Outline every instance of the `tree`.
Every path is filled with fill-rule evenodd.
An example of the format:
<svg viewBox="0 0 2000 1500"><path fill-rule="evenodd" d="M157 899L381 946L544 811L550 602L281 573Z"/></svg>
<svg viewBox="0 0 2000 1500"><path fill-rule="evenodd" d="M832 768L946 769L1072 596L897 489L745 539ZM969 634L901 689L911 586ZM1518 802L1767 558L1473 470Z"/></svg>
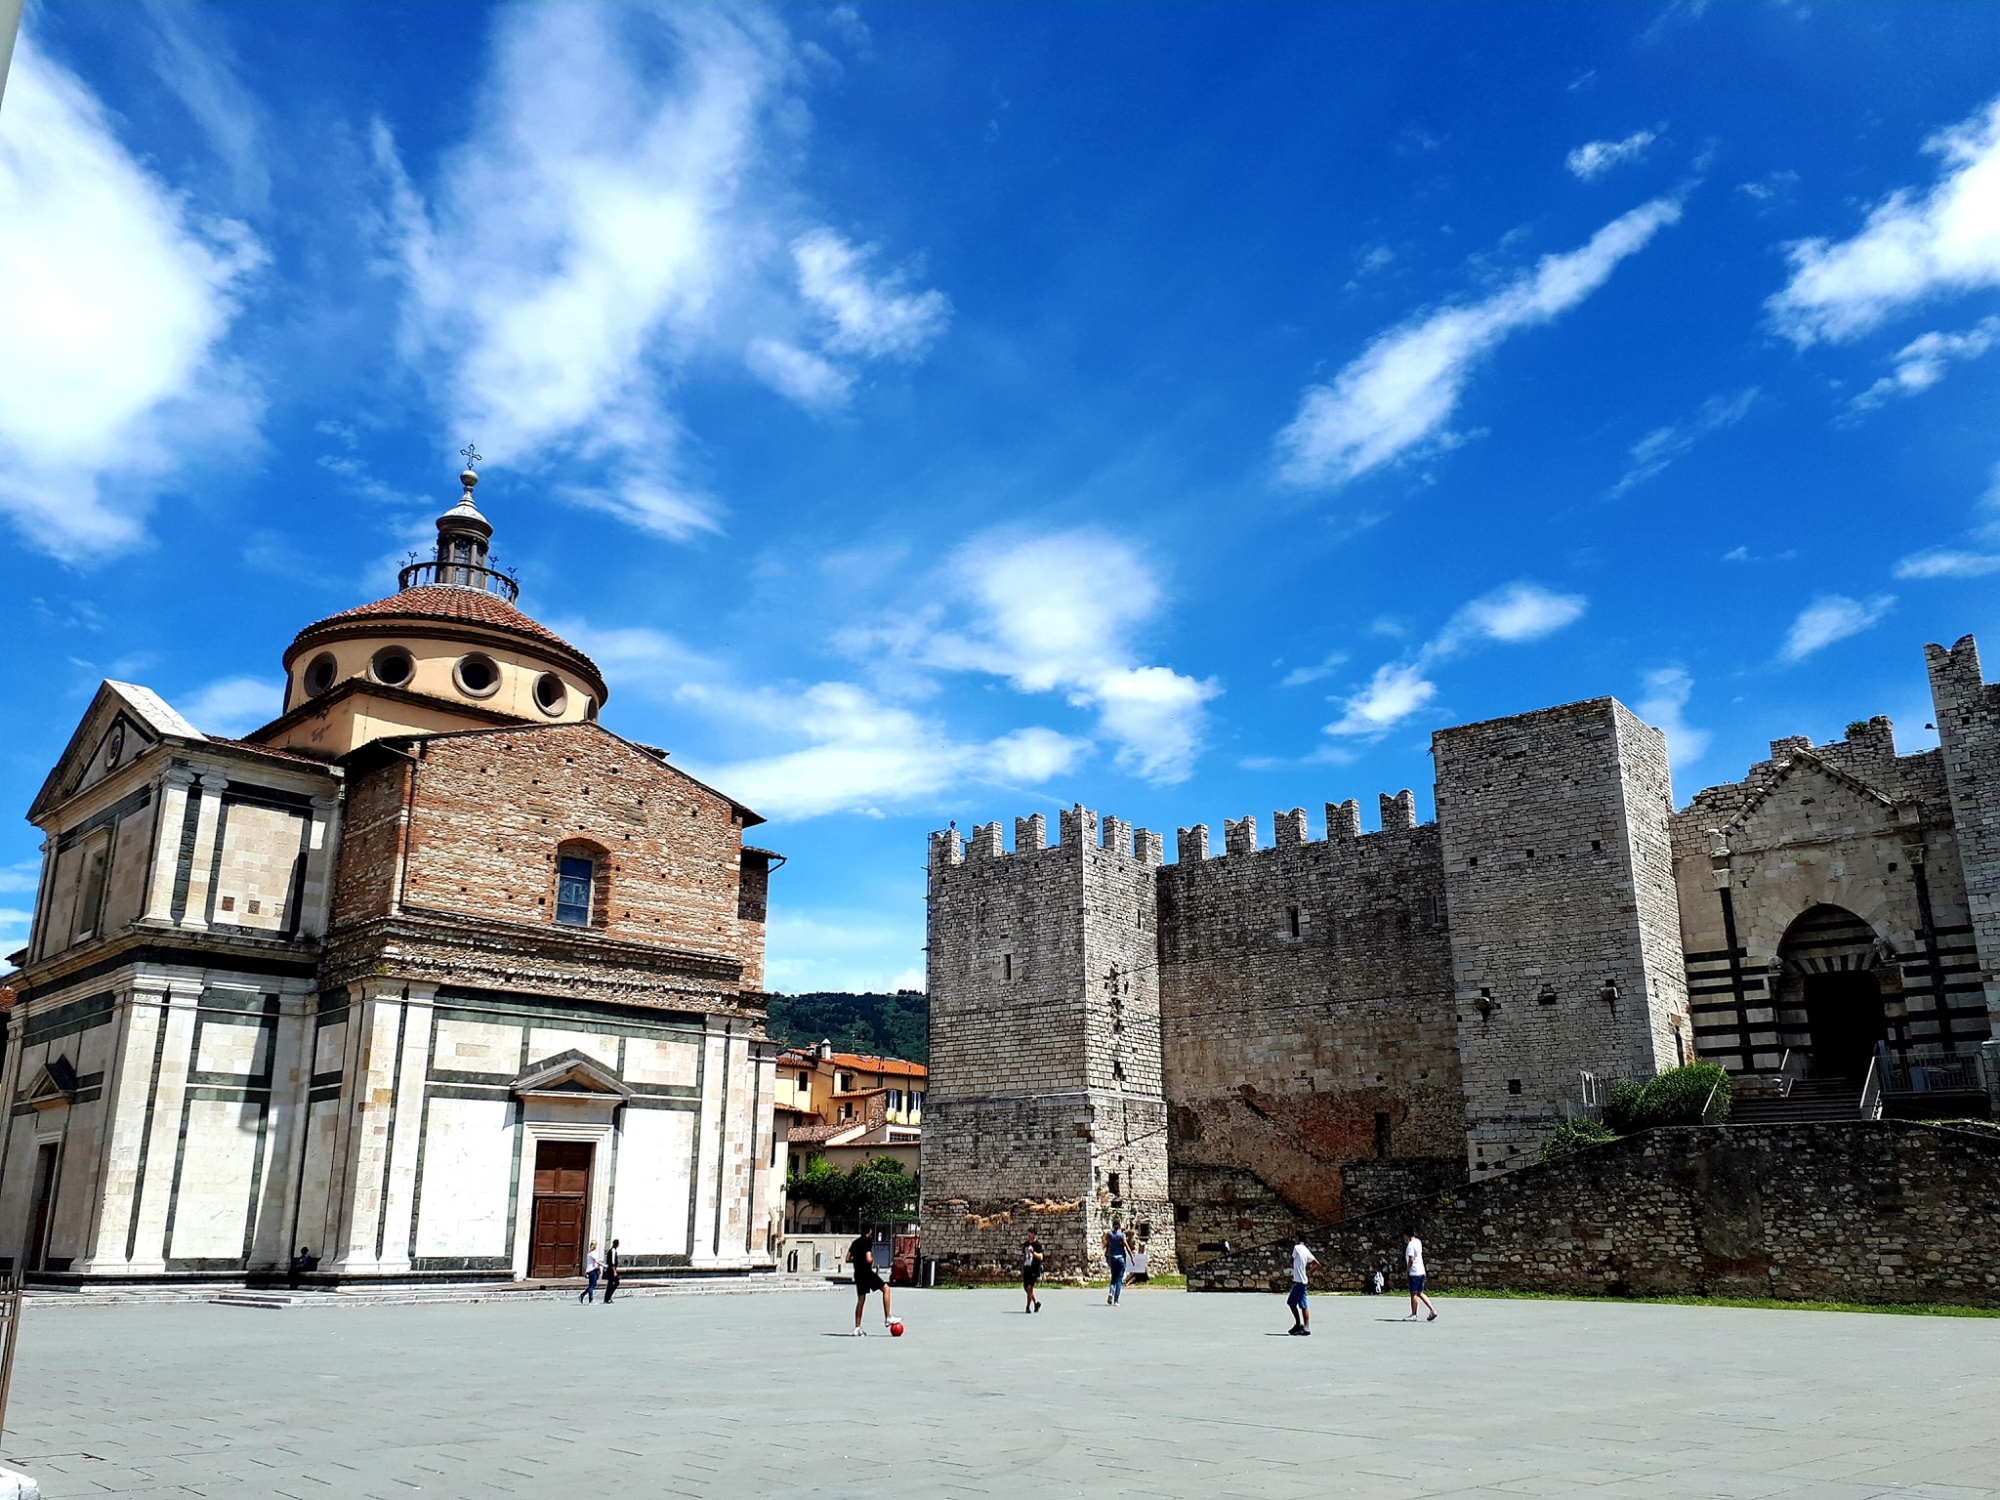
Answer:
<svg viewBox="0 0 2000 1500"><path fill-rule="evenodd" d="M906 1220L916 1216L920 1178L906 1173L901 1162L886 1157L866 1161L845 1172L831 1165L823 1154L808 1158L788 1180L788 1191L796 1199L819 1205L831 1220L868 1224Z"/></svg>

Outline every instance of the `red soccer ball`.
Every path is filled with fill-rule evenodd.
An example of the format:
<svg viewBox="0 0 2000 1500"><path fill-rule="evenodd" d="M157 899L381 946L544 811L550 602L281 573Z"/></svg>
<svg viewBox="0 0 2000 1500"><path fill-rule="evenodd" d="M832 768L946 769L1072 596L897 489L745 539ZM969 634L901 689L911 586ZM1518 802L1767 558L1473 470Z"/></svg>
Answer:
<svg viewBox="0 0 2000 1500"><path fill-rule="evenodd" d="M900 1320L892 1321L889 1325L889 1331L893 1337L901 1337L904 1333L904 1325Z"/></svg>

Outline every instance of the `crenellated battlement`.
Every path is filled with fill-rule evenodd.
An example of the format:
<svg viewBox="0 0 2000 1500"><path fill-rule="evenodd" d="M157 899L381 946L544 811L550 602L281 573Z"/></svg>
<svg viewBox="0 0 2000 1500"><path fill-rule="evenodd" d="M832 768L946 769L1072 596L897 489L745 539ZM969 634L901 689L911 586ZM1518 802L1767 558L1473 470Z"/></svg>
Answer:
<svg viewBox="0 0 2000 1500"><path fill-rule="evenodd" d="M1139 864L1160 865L1164 858L1164 837L1159 833L1134 826L1127 820L1078 805L1059 813L1059 843L1051 847L1047 841L1047 818L1042 812L1014 819L1014 847L1011 852L1014 856L1088 846ZM933 870L974 861L1011 857L1003 841L1003 824L998 820L975 825L969 842L963 838L955 824L929 835L930 865Z"/></svg>
<svg viewBox="0 0 2000 1500"><path fill-rule="evenodd" d="M1358 799L1325 803L1325 837L1314 840L1304 806L1273 812L1274 846L1278 851L1319 843L1335 844L1364 837ZM1407 833L1418 826L1413 791L1380 794L1380 834ZM1224 857L1261 852L1258 823L1254 814L1235 819L1224 818ZM1200 824L1177 829L1177 860L1184 865L1210 859L1210 825Z"/></svg>

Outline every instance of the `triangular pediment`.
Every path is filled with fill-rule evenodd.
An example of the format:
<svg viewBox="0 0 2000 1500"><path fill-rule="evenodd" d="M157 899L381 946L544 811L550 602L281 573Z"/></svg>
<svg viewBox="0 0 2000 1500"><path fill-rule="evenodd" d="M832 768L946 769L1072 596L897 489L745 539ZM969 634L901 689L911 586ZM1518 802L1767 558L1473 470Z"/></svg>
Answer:
<svg viewBox="0 0 2000 1500"><path fill-rule="evenodd" d="M601 1063L584 1053L573 1049L538 1061L511 1083L510 1088L516 1096L591 1096L622 1099L631 1097L634 1091Z"/></svg>
<svg viewBox="0 0 2000 1500"><path fill-rule="evenodd" d="M142 686L105 679L29 810L30 821L39 821L45 813L120 769L153 744L168 738L199 742L207 738L156 693Z"/></svg>
<svg viewBox="0 0 2000 1500"><path fill-rule="evenodd" d="M1722 832L1729 844L1756 846L1785 842L1784 831L1810 827L1815 820L1810 806L1824 798L1830 806L1837 805L1860 826L1887 829L1899 825L1903 808L1895 799L1857 777L1818 758L1809 751L1797 751L1739 809Z"/></svg>
<svg viewBox="0 0 2000 1500"><path fill-rule="evenodd" d="M31 1108L44 1109L59 1107L71 1103L77 1089L78 1078L74 1067L66 1056L60 1056L44 1064L30 1081L25 1092L25 1101Z"/></svg>

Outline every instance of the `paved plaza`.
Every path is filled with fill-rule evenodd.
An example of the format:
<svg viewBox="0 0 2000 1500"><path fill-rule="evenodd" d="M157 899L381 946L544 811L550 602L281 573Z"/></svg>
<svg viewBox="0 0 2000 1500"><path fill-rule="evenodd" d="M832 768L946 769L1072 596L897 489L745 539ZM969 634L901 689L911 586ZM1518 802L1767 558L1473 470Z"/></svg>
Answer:
<svg viewBox="0 0 2000 1500"><path fill-rule="evenodd" d="M1364 1496L2000 1497L2000 1320L1442 1298L1436 1324L1391 1322L1407 1305L1393 1297L1316 1298L1314 1338L1286 1338L1282 1298L1137 1289L1115 1310L1096 1292L1051 1289L1032 1319L1009 1291L900 1292L908 1337L847 1339L851 1294L840 1288L784 1294L639 1298L608 1308L549 1298L502 1303L269 1310L196 1304L31 1308L25 1321L4 1460L39 1477L48 1496L736 1496L963 1495Z"/></svg>

